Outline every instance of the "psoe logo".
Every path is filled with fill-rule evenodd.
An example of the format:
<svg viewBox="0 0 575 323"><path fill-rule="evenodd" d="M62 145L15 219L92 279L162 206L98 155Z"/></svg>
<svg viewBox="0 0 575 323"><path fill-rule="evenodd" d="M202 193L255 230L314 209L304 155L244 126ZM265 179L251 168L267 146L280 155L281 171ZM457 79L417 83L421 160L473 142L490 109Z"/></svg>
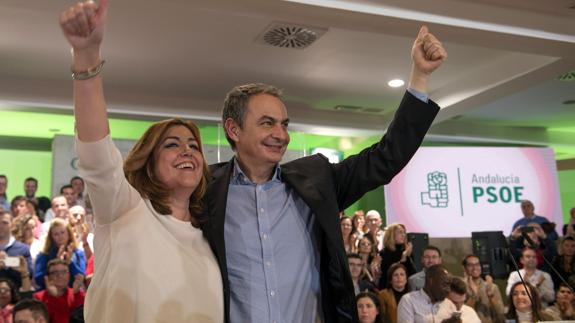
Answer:
<svg viewBox="0 0 575 323"><path fill-rule="evenodd" d="M428 205L433 208L447 208L449 199L448 200L448 195L447 176L444 172L435 171L427 174L427 181L428 191L424 192L421 192L421 205Z"/></svg>

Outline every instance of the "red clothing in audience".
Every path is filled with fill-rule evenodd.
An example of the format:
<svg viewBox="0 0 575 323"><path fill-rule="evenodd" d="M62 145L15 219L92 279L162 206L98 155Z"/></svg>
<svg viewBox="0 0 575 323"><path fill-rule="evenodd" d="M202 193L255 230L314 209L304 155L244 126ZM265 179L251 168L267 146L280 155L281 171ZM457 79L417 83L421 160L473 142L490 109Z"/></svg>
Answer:
<svg viewBox="0 0 575 323"><path fill-rule="evenodd" d="M12 310L14 305L10 304L9 304L4 307L5 308L0 309L0 323L11 323L13 322L12 317Z"/></svg>
<svg viewBox="0 0 575 323"><path fill-rule="evenodd" d="M49 294L47 290L44 290L34 293L33 297L43 302L47 307L51 323L68 323L70 314L71 314L72 310L80 306L84 303L85 294L82 290L75 294L73 293L73 289L68 287L65 293L61 296L55 297Z"/></svg>
<svg viewBox="0 0 575 323"><path fill-rule="evenodd" d="M88 261L85 272L85 276L88 277L93 275L94 271L94 259L93 254L88 260Z"/></svg>

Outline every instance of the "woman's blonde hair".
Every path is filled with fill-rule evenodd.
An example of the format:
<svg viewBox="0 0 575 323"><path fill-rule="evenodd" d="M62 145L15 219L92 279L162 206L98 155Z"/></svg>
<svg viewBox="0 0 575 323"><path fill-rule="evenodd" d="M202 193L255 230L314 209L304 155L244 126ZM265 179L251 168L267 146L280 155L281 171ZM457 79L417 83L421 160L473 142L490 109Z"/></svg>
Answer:
<svg viewBox="0 0 575 323"><path fill-rule="evenodd" d="M27 243L24 239L24 230L26 229L27 225L30 220L35 220L33 216L31 215L24 215L16 218L13 222L13 228L12 232L15 239L21 242L26 243Z"/></svg>
<svg viewBox="0 0 575 323"><path fill-rule="evenodd" d="M396 249L395 233L399 228L403 228L406 232L406 229L404 225L399 223L393 223L388 226L384 235L383 244L384 244L384 248L387 248L391 250L391 251L395 251Z"/></svg>
<svg viewBox="0 0 575 323"><path fill-rule="evenodd" d="M64 220L59 218L55 218L51 222L43 250L44 254L49 254L53 248L56 248L56 244L52 236L53 231L57 227L62 227L66 228L69 238L68 244L73 246L74 251L78 247L77 243L72 227Z"/></svg>
<svg viewBox="0 0 575 323"><path fill-rule="evenodd" d="M189 208L192 215L192 223L197 224L201 221L203 209L202 199L206 191L209 173L205 159L203 157L203 151L199 129L193 122L175 118L154 123L144 134L134 146L128 155L124 163L124 172L128 181L140 194L144 198L149 199L153 207L158 213L166 215L172 213L168 200L171 193L156 176L154 171L155 165L155 154L165 135L170 128L177 126L183 126L190 130L197 142L203 159L202 176L200 182L192 195L191 194Z"/></svg>

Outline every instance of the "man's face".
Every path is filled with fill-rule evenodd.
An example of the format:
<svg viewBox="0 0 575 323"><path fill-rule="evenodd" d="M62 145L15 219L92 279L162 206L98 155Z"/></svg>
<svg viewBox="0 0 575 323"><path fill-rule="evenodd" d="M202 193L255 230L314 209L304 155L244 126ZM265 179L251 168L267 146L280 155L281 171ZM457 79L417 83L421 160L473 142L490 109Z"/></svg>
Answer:
<svg viewBox="0 0 575 323"><path fill-rule="evenodd" d="M567 256L574 256L575 254L575 241L571 240L565 240L563 243L563 254Z"/></svg>
<svg viewBox="0 0 575 323"><path fill-rule="evenodd" d="M63 189L62 194L66 199L68 203L69 206L72 206L76 204L76 196L73 188L69 187Z"/></svg>
<svg viewBox="0 0 575 323"><path fill-rule="evenodd" d="M24 186L25 193L27 197L34 197L37 190L37 185L35 181L25 181Z"/></svg>
<svg viewBox="0 0 575 323"><path fill-rule="evenodd" d="M5 239L10 237L11 233L11 226L12 222L11 215L7 213L0 215L0 239Z"/></svg>
<svg viewBox="0 0 575 323"><path fill-rule="evenodd" d="M521 202L521 209L524 216L529 217L533 216L534 214L534 208L533 204L529 201L525 201Z"/></svg>
<svg viewBox="0 0 575 323"><path fill-rule="evenodd" d="M7 178L3 177L0 177L0 194L4 194L6 193L7 185Z"/></svg>
<svg viewBox="0 0 575 323"><path fill-rule="evenodd" d="M381 225L381 218L376 215L368 215L367 218L367 224L370 232L377 232L379 229Z"/></svg>
<svg viewBox="0 0 575 323"><path fill-rule="evenodd" d="M440 264L442 263L442 259L439 254L436 250L425 250L422 256L422 263L424 267L424 268L428 268L434 265Z"/></svg>
<svg viewBox="0 0 575 323"><path fill-rule="evenodd" d="M557 292L556 296L556 300L557 302L561 302L568 303L566 304L572 303L575 298L575 296L571 291L570 289L564 286L561 286Z"/></svg>
<svg viewBox="0 0 575 323"><path fill-rule="evenodd" d="M467 276L474 278L478 278L481 276L482 268L481 270L481 265L479 259L476 257L469 257L467 260L464 270Z"/></svg>
<svg viewBox="0 0 575 323"><path fill-rule="evenodd" d="M40 315L38 320L35 319L33 313L29 309L26 309L16 312L15 316L14 323L46 323L46 320L41 316Z"/></svg>
<svg viewBox="0 0 575 323"><path fill-rule="evenodd" d="M83 224L85 221L85 215L86 211L85 210L82 206L77 205L72 207L71 206L69 213L70 216L69 221L72 226L79 224Z"/></svg>
<svg viewBox="0 0 575 323"><path fill-rule="evenodd" d="M525 268L526 269L535 269L537 265L537 257L535 251L531 249L525 249L522 254L521 261L521 262Z"/></svg>
<svg viewBox="0 0 575 323"><path fill-rule="evenodd" d="M69 209L67 199L62 196L58 196L60 197L55 197L52 201L52 210L53 210L56 217L61 218L68 220L68 213Z"/></svg>
<svg viewBox="0 0 575 323"><path fill-rule="evenodd" d="M269 94L260 94L252 96L249 100L246 111L243 127L239 127L239 125L234 125L231 131L230 137L235 140L237 157L249 168L256 169L266 169L275 165L280 162L287 148L290 138L287 129L289 121L286 108L281 100Z"/></svg>
<svg viewBox="0 0 575 323"><path fill-rule="evenodd" d="M81 179L77 179L72 180L71 183L72 186L74 191L77 195L81 195L83 193L84 189L84 183Z"/></svg>
<svg viewBox="0 0 575 323"><path fill-rule="evenodd" d="M67 287L70 279L70 276L68 267L64 265L58 264L59 265L55 265L51 266L48 270L48 273L49 277L54 285L58 288L63 289Z"/></svg>
<svg viewBox="0 0 575 323"><path fill-rule="evenodd" d="M462 307L465 303L466 299L466 295L464 294L458 294L453 291L450 291L447 297L454 303L458 311L461 310Z"/></svg>
<svg viewBox="0 0 575 323"><path fill-rule="evenodd" d="M358 279L360 277L363 266L363 263L361 259L353 258L348 258L349 267L352 278L354 280Z"/></svg>

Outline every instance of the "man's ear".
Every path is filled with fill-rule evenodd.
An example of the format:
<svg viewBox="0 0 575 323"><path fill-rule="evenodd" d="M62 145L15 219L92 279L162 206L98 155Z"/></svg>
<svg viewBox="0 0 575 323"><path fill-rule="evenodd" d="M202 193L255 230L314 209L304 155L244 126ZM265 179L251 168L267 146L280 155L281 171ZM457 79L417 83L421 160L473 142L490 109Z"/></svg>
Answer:
<svg viewBox="0 0 575 323"><path fill-rule="evenodd" d="M235 142L239 141L239 135L238 135L240 128L234 120L230 118L229 118L225 120L224 127L225 132L229 138L230 138Z"/></svg>

